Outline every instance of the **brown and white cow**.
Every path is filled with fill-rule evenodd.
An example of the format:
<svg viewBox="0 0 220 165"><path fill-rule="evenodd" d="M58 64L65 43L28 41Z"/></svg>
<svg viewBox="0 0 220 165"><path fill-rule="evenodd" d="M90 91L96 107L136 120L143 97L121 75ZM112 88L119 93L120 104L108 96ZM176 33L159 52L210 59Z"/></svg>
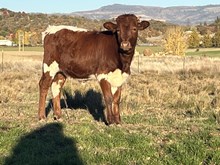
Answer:
<svg viewBox="0 0 220 165"><path fill-rule="evenodd" d="M101 87L107 110L107 120L108 124L116 123L117 124L121 122L119 108L122 86L130 74L130 66L135 51L136 41L137 43L138 30L143 30L149 26L149 21L143 21L140 22L136 16L132 14L125 14L117 17L116 24L111 22L107 22L103 25L108 31L77 32L67 29L63 29L53 34L46 34L44 41L44 48L43 71L39 84L40 88L39 107L38 115L40 120L46 118L45 109L45 103L48 90L51 86L53 99L54 119L59 119L61 116L60 95L60 91L65 82L67 76L74 78L87 78L94 74Z"/></svg>

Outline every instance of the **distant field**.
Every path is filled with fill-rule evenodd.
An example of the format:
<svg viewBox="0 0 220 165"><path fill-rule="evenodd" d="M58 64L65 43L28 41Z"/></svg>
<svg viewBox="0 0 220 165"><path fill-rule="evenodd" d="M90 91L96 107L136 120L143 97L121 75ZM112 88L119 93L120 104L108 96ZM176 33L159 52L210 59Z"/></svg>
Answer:
<svg viewBox="0 0 220 165"><path fill-rule="evenodd" d="M216 57L220 57L220 48L200 48L199 51L196 51L196 49L187 49L186 54L186 56L201 56ZM163 51L162 47L158 46L137 46L136 49L139 53L143 53L143 52L146 48L151 49L153 53L159 52ZM37 51L41 52L43 51L43 47L25 47L25 51ZM0 46L0 52L1 50L6 51L18 51L18 47L4 47Z"/></svg>
<svg viewBox="0 0 220 165"><path fill-rule="evenodd" d="M147 48L152 50L153 53L154 51L154 53L162 51L162 47L156 46L137 46L136 49L139 53L143 53L143 51Z"/></svg>
<svg viewBox="0 0 220 165"><path fill-rule="evenodd" d="M1 50L6 51L18 51L19 50L18 47L12 47L0 46L0 51L3 51ZM43 51L43 47L25 47L24 50L27 51Z"/></svg>
<svg viewBox="0 0 220 165"><path fill-rule="evenodd" d="M186 54L186 56L201 56L216 57L220 57L220 48L200 48L199 51L196 51L196 49L187 49ZM143 53L143 52L147 47L147 49L151 49L153 53L163 51L162 47L156 46L137 46L136 48L138 52Z"/></svg>
<svg viewBox="0 0 220 165"><path fill-rule="evenodd" d="M216 57L220 57L220 48L200 48L199 51L196 51L196 49L188 49L186 53L187 56L203 56Z"/></svg>

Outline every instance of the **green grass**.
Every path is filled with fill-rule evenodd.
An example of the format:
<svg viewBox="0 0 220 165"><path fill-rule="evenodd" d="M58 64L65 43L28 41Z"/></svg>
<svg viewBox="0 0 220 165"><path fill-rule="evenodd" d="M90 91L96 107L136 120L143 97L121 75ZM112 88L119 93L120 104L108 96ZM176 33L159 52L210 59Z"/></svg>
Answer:
<svg viewBox="0 0 220 165"><path fill-rule="evenodd" d="M207 48L205 49L201 49L203 48L199 49L199 51L190 50L190 48L188 52L186 52L186 55L189 56L201 56L216 57L220 57L220 49L215 48L217 49L212 48L208 49Z"/></svg>
<svg viewBox="0 0 220 165"><path fill-rule="evenodd" d="M218 48L200 48L199 51L196 51L196 49L187 49L186 52L186 56L200 56L215 57L220 57L220 49ZM147 49L151 49L153 53L159 52L163 52L163 48L159 46L137 46L136 49L138 52L143 53L144 50Z"/></svg>
<svg viewBox="0 0 220 165"><path fill-rule="evenodd" d="M220 147L220 141L217 137L213 137L210 133L209 131L202 131L200 132L183 136L180 140L173 144L171 144L163 146L165 150L164 150L167 157L161 160L165 164L215 164L219 164L220 160L220 151L218 147L219 145Z"/></svg>
<svg viewBox="0 0 220 165"><path fill-rule="evenodd" d="M220 49L218 48L200 48L199 51L196 51L196 49L188 49L186 52L186 56L201 56L216 57L220 57ZM163 50L163 48L159 46L136 46L136 50L141 53L146 49L151 49L153 53L160 52L164 51ZM43 51L43 47L42 46L40 47L25 47L25 51L38 51L42 52ZM12 47L0 46L0 50L9 51L18 51L18 47Z"/></svg>

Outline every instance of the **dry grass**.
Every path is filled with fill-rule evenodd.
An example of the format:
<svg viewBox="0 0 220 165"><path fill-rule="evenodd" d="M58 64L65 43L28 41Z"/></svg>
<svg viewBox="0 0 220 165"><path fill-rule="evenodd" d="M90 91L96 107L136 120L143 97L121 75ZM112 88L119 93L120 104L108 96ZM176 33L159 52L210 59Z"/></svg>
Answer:
<svg viewBox="0 0 220 165"><path fill-rule="evenodd" d="M200 57L186 57L170 56L154 57L150 57L140 56L138 61L138 55L137 57L136 55L132 64L133 68L133 71L136 72L138 71L138 62L139 60L139 70L140 72L149 71L154 71L158 73L163 73L165 72L174 73L182 71L185 72L194 71L198 70L199 71L209 70L211 72L220 72L220 58Z"/></svg>
<svg viewBox="0 0 220 165"><path fill-rule="evenodd" d="M217 110L219 107L219 92L220 60L217 58L196 58L188 57L184 59L179 57L162 57L158 58L154 57L141 57L141 73L137 73L137 58L136 56L132 65L133 74L124 88L122 99L122 114L127 115L144 112L149 109L159 108L160 109L184 109L184 111L192 111L192 113L203 113L205 110L213 108ZM1 73L0 90L0 104L20 103L33 102L37 105L38 99L38 82L41 75L41 65L42 53L34 52L26 52L19 55L15 55L19 52L5 52L4 59L4 72ZM88 91L92 89L98 93L101 93L100 89L96 81L87 82L86 84L74 80L68 79L64 89L70 92L71 95L74 95L73 91L76 90L81 93L84 97ZM138 110L133 111L133 107ZM31 101L28 99L32 98Z"/></svg>
<svg viewBox="0 0 220 165"><path fill-rule="evenodd" d="M193 109L198 108L201 112L206 109L214 107L219 108L218 95L219 91L220 61L218 58L197 57L188 57L184 58L176 57L141 57L140 69L141 73L137 73L137 57L135 57L132 67L133 73L129 81L124 87L122 106L122 114L128 114L133 113L132 108L133 106L137 108L132 102L134 102L139 106L138 111L139 113L143 111L148 107L158 107L175 108ZM28 101L29 95L34 94L36 99L38 91L38 82L41 75L41 65L42 53L36 52L23 52L19 55L16 54L20 52L5 52L4 57L4 72L1 73L0 82L1 90L0 103L15 102L20 102L24 103L24 99ZM85 85L74 80L69 79L64 88L73 92L76 89L85 95L88 90L93 89L100 93L100 89L98 85L95 81L90 82ZM33 100L37 104L38 100Z"/></svg>
<svg viewBox="0 0 220 165"><path fill-rule="evenodd" d="M182 152L186 146L180 142L191 136L195 137L195 141L193 141L188 145L195 147L194 143L203 141L203 133L208 132L210 142L213 146L204 149L209 154L213 156L213 160L208 161L214 164L218 159L215 145L219 144L217 138L220 134L219 130L220 116L220 80L219 59L209 58L192 58L190 57L185 59L185 67L183 67L183 59L176 57L171 57L153 58L141 58L141 73L138 73L135 58L132 67L132 75L124 86L121 101L122 125L117 126L107 127L101 122L96 122L102 120L101 116L96 116L91 112L97 112L104 109L102 96L98 83L94 80L84 83L69 79L65 85L62 103L63 109L63 116L64 134L72 139L76 139L76 145L77 149L86 163L95 163L108 164L114 162L116 156L122 163L134 164L139 162L141 164L148 164L149 160L153 164L160 164L165 161L168 164L181 164L185 157L179 160L173 158L171 154L177 153L179 145ZM16 145L16 140L25 133L30 133L46 123L38 123L37 115L38 101L38 84L41 74L41 55L32 53L15 56L11 54L6 57L4 65L4 72L0 72L0 115L1 119L0 126L0 130L4 130L2 134L5 138L8 132L12 131L10 142L3 137L0 152L3 156L0 160L0 164L4 157L10 155L12 149L11 146ZM53 122L51 114L49 113L47 124ZM49 94L47 104L50 109L50 102L51 94ZM124 152L127 153L123 158L118 156ZM200 156L198 161L203 162L204 156ZM168 149L175 149L175 144L178 148L173 152ZM175 157L180 158L182 153ZM200 153L205 153L202 149ZM97 156L92 156L95 152ZM190 152L188 157L192 157ZM199 150L196 147L195 152Z"/></svg>

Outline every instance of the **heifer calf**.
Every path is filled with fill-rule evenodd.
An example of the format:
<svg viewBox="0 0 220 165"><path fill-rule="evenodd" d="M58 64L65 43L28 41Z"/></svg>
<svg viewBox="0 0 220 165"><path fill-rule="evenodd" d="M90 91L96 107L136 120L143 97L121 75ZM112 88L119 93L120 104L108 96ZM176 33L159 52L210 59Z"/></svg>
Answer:
<svg viewBox="0 0 220 165"><path fill-rule="evenodd" d="M103 26L109 31L91 32L77 32L67 29L63 29L53 34L46 34L44 41L44 48L43 71L39 84L40 88L39 107L38 115L40 120L46 118L45 111L45 102L48 90L51 86L53 98L54 119L58 119L61 117L60 96L60 90L64 84L67 76L74 78L87 78L93 75L95 75L100 84L103 94L107 110L107 120L108 124L116 123L117 124L121 122L119 108L119 104L121 95L122 85L126 80L130 74L130 66L134 53L138 34L138 30L143 30L149 26L149 21L144 21L140 22L136 16L132 14L126 14L117 17L116 24L111 22L106 22Z"/></svg>

